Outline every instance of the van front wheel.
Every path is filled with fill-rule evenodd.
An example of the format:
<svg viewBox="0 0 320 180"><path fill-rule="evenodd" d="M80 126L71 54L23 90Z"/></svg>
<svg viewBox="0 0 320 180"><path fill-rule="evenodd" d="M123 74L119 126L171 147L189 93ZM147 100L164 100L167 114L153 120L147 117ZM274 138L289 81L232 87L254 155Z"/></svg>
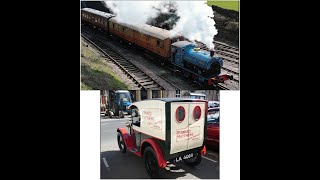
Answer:
<svg viewBox="0 0 320 180"><path fill-rule="evenodd" d="M119 131L117 134L117 139L119 148L122 153L125 153L126 151L126 146L122 135Z"/></svg>

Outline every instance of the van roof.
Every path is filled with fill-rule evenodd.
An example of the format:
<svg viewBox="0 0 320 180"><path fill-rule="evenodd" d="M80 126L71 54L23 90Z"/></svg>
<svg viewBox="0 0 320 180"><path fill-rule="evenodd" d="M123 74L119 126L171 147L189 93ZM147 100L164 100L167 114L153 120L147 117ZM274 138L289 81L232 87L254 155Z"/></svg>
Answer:
<svg viewBox="0 0 320 180"><path fill-rule="evenodd" d="M182 98L155 98L153 99L146 99L149 100L158 100L166 102L208 102L205 100L198 99Z"/></svg>

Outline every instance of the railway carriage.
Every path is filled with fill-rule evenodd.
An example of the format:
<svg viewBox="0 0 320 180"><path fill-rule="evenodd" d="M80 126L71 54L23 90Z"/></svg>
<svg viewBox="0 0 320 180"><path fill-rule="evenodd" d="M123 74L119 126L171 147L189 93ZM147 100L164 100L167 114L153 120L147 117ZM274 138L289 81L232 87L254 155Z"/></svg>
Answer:
<svg viewBox="0 0 320 180"><path fill-rule="evenodd" d="M83 21L92 25L93 25L98 28L107 32L109 32L109 22L108 22L110 18L115 17L115 15L108 13L102 12L94 9L88 8L83 8L81 11L82 21Z"/></svg>
<svg viewBox="0 0 320 180"><path fill-rule="evenodd" d="M170 50L172 41L177 41L178 36L171 38L170 32L167 30L145 24L139 25L133 25L121 22L117 17L114 17L109 20L110 32L112 34L114 34L126 40L131 43L135 44L157 55L163 59L169 60L170 56Z"/></svg>
<svg viewBox="0 0 320 180"><path fill-rule="evenodd" d="M151 178L156 178L160 176L161 168L165 168L168 162L175 163L181 161L185 162L188 166L196 166L200 164L202 158L202 154L206 153L205 141L206 137L206 127L208 102L204 100L173 98L162 98L158 99L152 99L133 103L130 107L132 111L131 115L131 119L127 125L127 128L117 128L117 138L120 151L124 153L129 150L140 157L143 157L147 172Z"/></svg>

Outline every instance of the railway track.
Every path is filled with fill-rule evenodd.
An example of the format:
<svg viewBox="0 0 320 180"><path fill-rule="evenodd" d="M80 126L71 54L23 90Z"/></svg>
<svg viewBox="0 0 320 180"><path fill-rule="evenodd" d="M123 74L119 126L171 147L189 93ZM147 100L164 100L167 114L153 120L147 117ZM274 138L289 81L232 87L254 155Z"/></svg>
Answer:
<svg viewBox="0 0 320 180"><path fill-rule="evenodd" d="M220 54L220 57L224 60L237 64L239 64L239 56L234 54L237 54L235 53L233 54L229 52L222 51L221 49L228 48L229 48L235 51L236 53L237 48L236 48L229 46L223 44L215 41L215 45L217 46L217 45L224 48L216 48L221 50L216 50L217 54ZM220 68L226 71L235 75L239 76L239 72L226 67L222 67ZM199 48L209 51L210 51L208 47L203 43L198 41L195 41ZM235 78L234 77L233 81L239 82L239 79Z"/></svg>
<svg viewBox="0 0 320 180"><path fill-rule="evenodd" d="M213 42L215 45L217 47L225 49L227 51L234 52L232 53L239 54L239 49L235 47L229 46L223 43L217 41L213 41Z"/></svg>
<svg viewBox="0 0 320 180"><path fill-rule="evenodd" d="M121 69L134 83L137 87L138 88L148 90L146 89L160 90L164 90L164 88L157 82L132 63L131 62L130 60L125 57L119 52L107 44L98 39L91 35L90 34L91 38L89 38L83 34L89 34L85 32L82 32L81 36L87 41L98 49L104 54L107 59L111 61Z"/></svg>
<svg viewBox="0 0 320 180"><path fill-rule="evenodd" d="M230 89L220 84L219 84L215 86L218 88L216 89L221 90L228 90Z"/></svg>
<svg viewBox="0 0 320 180"><path fill-rule="evenodd" d="M218 54L233 58L237 60L238 62L239 60L239 52L238 48L233 47L231 46L225 45L214 41L216 51Z"/></svg>
<svg viewBox="0 0 320 180"><path fill-rule="evenodd" d="M215 45L216 53L225 61L231 62L232 63L239 64L239 52L237 52L237 53L229 50L221 47L223 45L218 45L218 48L216 44ZM206 51L210 51L210 50L204 43L197 41L195 41L199 48L206 50ZM230 46L229 46L227 47L234 48ZM226 46L225 44L224 46Z"/></svg>
<svg viewBox="0 0 320 180"><path fill-rule="evenodd" d="M229 52L227 52L221 49L217 48L215 49L217 50L215 50L218 55L222 58L222 60L237 64L239 64L239 56L237 54L233 54ZM198 46L202 49L209 51L210 51L205 44L204 44L200 42L196 42Z"/></svg>
<svg viewBox="0 0 320 180"><path fill-rule="evenodd" d="M227 52L219 50L216 50L216 53L220 55L222 58L224 60L236 63L237 65L239 62L239 55L237 55Z"/></svg>

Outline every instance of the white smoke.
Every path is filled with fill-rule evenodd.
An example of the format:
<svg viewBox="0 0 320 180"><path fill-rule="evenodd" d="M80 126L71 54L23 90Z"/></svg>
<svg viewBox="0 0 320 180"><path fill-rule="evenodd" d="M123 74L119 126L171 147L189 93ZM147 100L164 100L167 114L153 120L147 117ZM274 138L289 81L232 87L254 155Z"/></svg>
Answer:
<svg viewBox="0 0 320 180"><path fill-rule="evenodd" d="M212 42L214 36L218 33L215 27L215 21L209 17L213 17L213 13L212 8L205 3L207 1L174 1L177 5L177 14L180 18L175 27L171 30L171 35L173 36L179 33L190 40L195 40L200 41L206 44L208 48L215 48ZM131 24L141 24L146 23L149 18L156 17L158 11L152 7L157 7L162 5L165 1L105 1L108 7L110 7L116 14L119 19L124 22ZM169 10L161 8L161 12L166 12Z"/></svg>
<svg viewBox="0 0 320 180"><path fill-rule="evenodd" d="M157 5L162 1L105 1L106 5L112 9L112 11L116 14L120 21L130 24L145 24L147 21L149 17L155 17L156 15L156 10L151 7L155 6L159 6Z"/></svg>
<svg viewBox="0 0 320 180"><path fill-rule="evenodd" d="M191 40L197 40L202 42L206 44L208 48L214 48L214 44L212 42L214 36L218 33L216 27L215 29L215 24L214 20L209 17L213 17L213 13L212 8L204 3L207 1L176 1L178 7L177 14L180 18L176 25L172 31L173 34L180 33L186 37Z"/></svg>

